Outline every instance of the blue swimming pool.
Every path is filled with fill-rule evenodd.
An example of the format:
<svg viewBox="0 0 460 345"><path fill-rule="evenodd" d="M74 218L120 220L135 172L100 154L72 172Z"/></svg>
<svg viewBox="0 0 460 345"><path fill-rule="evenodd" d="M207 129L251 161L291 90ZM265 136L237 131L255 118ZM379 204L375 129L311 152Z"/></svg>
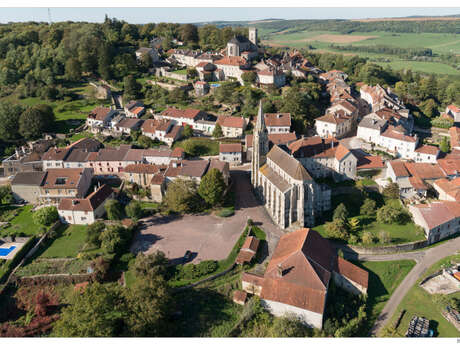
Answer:
<svg viewBox="0 0 460 345"><path fill-rule="evenodd" d="M12 246L8 248L0 248L0 257L5 256L6 256L10 253L15 249L16 249L16 246Z"/></svg>

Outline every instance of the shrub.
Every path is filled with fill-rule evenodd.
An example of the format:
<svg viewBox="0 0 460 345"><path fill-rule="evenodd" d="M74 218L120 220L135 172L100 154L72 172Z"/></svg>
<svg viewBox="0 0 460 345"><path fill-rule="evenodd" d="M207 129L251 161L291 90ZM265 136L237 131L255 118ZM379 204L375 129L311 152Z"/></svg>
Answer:
<svg viewBox="0 0 460 345"><path fill-rule="evenodd" d="M107 201L105 205L105 209L107 213L107 216L109 220L121 220L123 217L123 211L121 205L117 200L113 199Z"/></svg>
<svg viewBox="0 0 460 345"><path fill-rule="evenodd" d="M52 206L48 206L50 207L45 207L38 210L34 212L33 217L34 222L39 225L43 225L47 226L50 225L59 219L59 215L56 207Z"/></svg>
<svg viewBox="0 0 460 345"><path fill-rule="evenodd" d="M377 212L377 221L381 223L389 224L393 223L402 224L406 223L410 218L406 211L400 206L397 206L389 204L381 207Z"/></svg>
<svg viewBox="0 0 460 345"><path fill-rule="evenodd" d="M333 220L335 220L339 219L344 221L345 222L347 220L348 216L348 211L346 207L343 203L342 203L338 205L334 211L333 218Z"/></svg>
<svg viewBox="0 0 460 345"><path fill-rule="evenodd" d="M382 194L386 197L392 199L398 199L399 197L399 187L397 183L391 182L389 185L384 188Z"/></svg>
<svg viewBox="0 0 460 345"><path fill-rule="evenodd" d="M372 234L373 233L368 232L364 232L361 237L361 241L365 244L372 244L374 242L374 238Z"/></svg>
<svg viewBox="0 0 460 345"><path fill-rule="evenodd" d="M140 202L135 200L132 200L125 208L126 215L130 218L134 220L137 220L141 218L143 214L143 210Z"/></svg>
<svg viewBox="0 0 460 345"><path fill-rule="evenodd" d="M189 280L198 278L209 274L217 270L218 266L217 261L213 260L205 260L196 265L191 263L184 265L178 265L177 268L176 279L180 280L183 279Z"/></svg>
<svg viewBox="0 0 460 345"><path fill-rule="evenodd" d="M348 233L347 228L345 220L344 222L341 218L337 218L339 219L336 219L331 222L327 222L325 226L325 228L326 232L329 237L337 239L345 240L347 239L349 234Z"/></svg>
<svg viewBox="0 0 460 345"><path fill-rule="evenodd" d="M229 208L225 208L218 212L217 215L220 217L229 217L233 215L234 215L235 211L234 212L234 207L227 207Z"/></svg>
<svg viewBox="0 0 460 345"><path fill-rule="evenodd" d="M360 209L360 212L362 215L371 216L375 215L376 209L376 203L373 199L367 198L364 201L364 202Z"/></svg>
<svg viewBox="0 0 460 345"><path fill-rule="evenodd" d="M378 235L379 241L381 244L385 244L390 242L391 240L390 234L386 231L380 231Z"/></svg>

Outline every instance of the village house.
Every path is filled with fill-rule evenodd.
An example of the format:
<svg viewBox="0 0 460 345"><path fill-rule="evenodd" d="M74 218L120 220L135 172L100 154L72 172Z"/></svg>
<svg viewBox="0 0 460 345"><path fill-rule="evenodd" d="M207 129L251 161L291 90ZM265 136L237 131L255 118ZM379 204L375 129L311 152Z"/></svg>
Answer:
<svg viewBox="0 0 460 345"><path fill-rule="evenodd" d="M401 125L397 127L389 125L383 133L381 133L380 138L378 145L384 148L400 157L408 159L412 159L416 148L418 143L418 139L417 135L412 136L406 135L404 130Z"/></svg>
<svg viewBox="0 0 460 345"><path fill-rule="evenodd" d="M336 79L339 79L345 81L348 77L348 76L345 72L338 70L330 70L330 71L323 73L322 72L319 76L319 79L324 82L327 83Z"/></svg>
<svg viewBox="0 0 460 345"><path fill-rule="evenodd" d="M196 121L194 129L195 129L202 132L204 134L208 135L212 135L216 126L217 122L216 121L208 120L200 120Z"/></svg>
<svg viewBox="0 0 460 345"><path fill-rule="evenodd" d="M38 204L40 200L40 196L41 192L40 188L46 175L46 172L36 171L31 171L29 172L18 172L15 176L11 182L11 188L14 199L18 202L23 200L31 204Z"/></svg>
<svg viewBox="0 0 460 345"><path fill-rule="evenodd" d="M450 154L441 159L438 159L436 163L438 165L448 178L452 179L458 177L460 177L460 157Z"/></svg>
<svg viewBox="0 0 460 345"><path fill-rule="evenodd" d="M435 146L429 145L422 145L416 149L414 154L412 159L416 162L429 163L434 163L436 162L440 152L439 148Z"/></svg>
<svg viewBox="0 0 460 345"><path fill-rule="evenodd" d="M151 183L152 178L157 174L166 172L167 165L159 165L147 164L143 163L141 164L131 164L125 167L122 173L120 176L122 179L131 183L135 183L142 187L149 187Z"/></svg>
<svg viewBox="0 0 460 345"><path fill-rule="evenodd" d="M339 111L343 112L344 115L350 117L355 121L357 120L358 114L358 108L347 100L339 100L339 101L330 106L326 111L326 113L334 113Z"/></svg>
<svg viewBox="0 0 460 345"><path fill-rule="evenodd" d="M320 117L315 119L315 128L316 132L320 137L325 138L332 137L341 138L345 136L350 133L353 127L353 118L345 114L344 110L339 110L334 113L329 112L324 115Z"/></svg>
<svg viewBox="0 0 460 345"><path fill-rule="evenodd" d="M207 81L198 81L194 83L194 87L196 96L201 97L199 96L203 96L209 93L210 87Z"/></svg>
<svg viewBox="0 0 460 345"><path fill-rule="evenodd" d="M90 194L85 198L71 198L61 199L58 206L59 219L64 223L86 225L93 224L97 218L101 218L105 213L105 205L108 200L114 197L114 193L111 187L107 185L102 185L100 188L96 188L94 192Z"/></svg>
<svg viewBox="0 0 460 345"><path fill-rule="evenodd" d="M109 108L103 107L96 107L88 116L86 121L86 125L91 128L96 127L104 127L108 125L113 117L114 117L119 113L115 110L113 110Z"/></svg>
<svg viewBox="0 0 460 345"><path fill-rule="evenodd" d="M460 128L454 126L449 128L450 142L450 147L452 151L459 151L460 149Z"/></svg>
<svg viewBox="0 0 460 345"><path fill-rule="evenodd" d="M64 168L64 162L69 155L72 150L71 148L64 148L52 147L45 153L43 155L41 159L43 164L43 171L45 171L52 168Z"/></svg>
<svg viewBox="0 0 460 345"><path fill-rule="evenodd" d="M391 181L398 184L400 192L400 196L404 198L411 198L415 196L425 197L429 186L432 185L435 180L446 177L446 175L442 169L437 165L426 163L409 163L397 160L387 161L386 177L391 179Z"/></svg>
<svg viewBox="0 0 460 345"><path fill-rule="evenodd" d="M272 85L278 88L283 87L286 83L286 76L284 72L278 69L274 68L267 68L267 69L256 71L257 77L257 82L262 86L268 86Z"/></svg>
<svg viewBox="0 0 460 345"><path fill-rule="evenodd" d="M228 162L231 165L238 165L242 164L242 145L239 143L221 143L219 146L219 160L224 162Z"/></svg>
<svg viewBox="0 0 460 345"><path fill-rule="evenodd" d="M135 53L137 62L138 61L140 61L143 57L146 54L150 55L151 59L153 63L158 62L160 58L159 55L158 51L156 48L148 47L142 47L138 49L137 49Z"/></svg>
<svg viewBox="0 0 460 345"><path fill-rule="evenodd" d="M124 105L124 109L126 117L131 118L139 118L143 115L145 114L145 109L144 104L140 101L135 101L133 100Z"/></svg>
<svg viewBox="0 0 460 345"><path fill-rule="evenodd" d="M72 169L48 169L40 187L40 194L39 198L41 202L48 204L57 204L64 198L83 198L91 185L91 180L93 176L93 169L87 168L74 168Z"/></svg>
<svg viewBox="0 0 460 345"><path fill-rule="evenodd" d="M372 113L362 118L358 125L357 132L357 137L367 142L370 142L376 144L380 141L380 134L386 129L388 125L388 121L379 117L376 114Z"/></svg>
<svg viewBox="0 0 460 345"><path fill-rule="evenodd" d="M221 127L223 133L225 137L235 138L242 137L247 124L245 119L243 117L225 116L220 116L217 121L217 122Z"/></svg>
<svg viewBox="0 0 460 345"><path fill-rule="evenodd" d="M438 194L438 199L448 201L455 201L460 202L460 178L456 178L449 180L445 178L440 178L442 179L436 180L433 184L434 188Z"/></svg>
<svg viewBox="0 0 460 345"><path fill-rule="evenodd" d="M362 85L360 88L360 94L361 98L365 100L374 112L382 108L388 108L397 110L405 108L404 105L398 98L395 94L391 92L390 88L385 89L378 84L374 87L367 85Z"/></svg>
<svg viewBox="0 0 460 345"><path fill-rule="evenodd" d="M90 154L91 153L84 149L73 149L67 157L65 158L64 163L64 168L82 168L86 166L87 159Z"/></svg>
<svg viewBox="0 0 460 345"><path fill-rule="evenodd" d="M453 104L446 106L446 108L445 113L456 122L460 122L460 108L457 106Z"/></svg>
<svg viewBox="0 0 460 345"><path fill-rule="evenodd" d="M230 78L234 78L242 84L244 83L241 76L244 72L248 71L250 67L246 59L242 57L238 56L227 56L219 60L215 61L215 65L220 72L219 75L219 80L227 80Z"/></svg>
<svg viewBox="0 0 460 345"><path fill-rule="evenodd" d="M169 107L160 114L155 116L156 119L164 119L173 121L175 125L176 124L183 126L188 125L194 128L197 120L204 120L208 118L208 114L198 109L192 109L188 108L183 110Z"/></svg>
<svg viewBox="0 0 460 345"><path fill-rule="evenodd" d="M242 265L246 263L250 263L257 253L260 241L254 236L247 236L245 241L240 250L236 258L235 262L236 264L240 264Z"/></svg>
<svg viewBox="0 0 460 345"><path fill-rule="evenodd" d="M456 201L440 201L438 202L434 202L427 204L419 204L409 205L409 211L410 211L415 224L419 225L424 229L428 244L434 243L460 232L460 203Z"/></svg>
<svg viewBox="0 0 460 345"><path fill-rule="evenodd" d="M129 135L134 131L139 130L143 122L143 121L136 118L124 118L114 126L114 130L116 133Z"/></svg>
<svg viewBox="0 0 460 345"><path fill-rule="evenodd" d="M290 132L291 122L291 113L264 113L267 131L268 130L268 135L278 133L286 133Z"/></svg>
<svg viewBox="0 0 460 345"><path fill-rule="evenodd" d="M125 165L124 159L130 148L120 147L118 148L106 148L102 149L97 152L90 153L87 159L86 167L94 169L94 175L116 175L122 172Z"/></svg>
<svg viewBox="0 0 460 345"><path fill-rule="evenodd" d="M336 285L350 293L366 295L369 281L368 272L337 255L328 241L320 236L317 232L310 229L305 228L283 235L280 239L270 260L263 276L256 275L252 273L242 273L242 287L245 292L259 296L262 304L269 312L278 317L289 315L294 315L302 322L310 327L322 329L326 309L329 286L332 279Z"/></svg>
<svg viewBox="0 0 460 345"><path fill-rule="evenodd" d="M350 150L334 138L330 138L324 139L318 136L312 137L302 138L292 143L288 147L291 155L299 161L314 178L318 178L331 177L335 180L356 179L357 163L357 159Z"/></svg>
<svg viewBox="0 0 460 345"><path fill-rule="evenodd" d="M156 139L164 142L168 144L168 146L173 146L171 145L182 136L183 127L178 125L174 125L174 122L170 120L163 120L149 119L144 121L141 128L142 134L154 140Z"/></svg>

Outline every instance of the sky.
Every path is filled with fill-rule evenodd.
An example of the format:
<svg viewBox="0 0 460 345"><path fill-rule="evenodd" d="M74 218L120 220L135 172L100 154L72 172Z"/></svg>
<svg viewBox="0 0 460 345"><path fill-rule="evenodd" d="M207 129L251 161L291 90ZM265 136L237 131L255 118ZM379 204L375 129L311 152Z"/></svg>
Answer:
<svg viewBox="0 0 460 345"><path fill-rule="evenodd" d="M76 21L103 22L106 13L109 17L126 21L130 23L139 24L151 22L170 22L183 23L228 20L258 20L270 18L289 19L351 19L416 16L432 16L460 14L460 8L412 8L355 8L351 7L345 8L332 7L326 8L317 7L313 8L240 8L233 7L229 8L183 8L77 8L54 8L50 8L52 21ZM30 21L48 21L48 8L44 7L36 8L15 8L0 8L0 23Z"/></svg>

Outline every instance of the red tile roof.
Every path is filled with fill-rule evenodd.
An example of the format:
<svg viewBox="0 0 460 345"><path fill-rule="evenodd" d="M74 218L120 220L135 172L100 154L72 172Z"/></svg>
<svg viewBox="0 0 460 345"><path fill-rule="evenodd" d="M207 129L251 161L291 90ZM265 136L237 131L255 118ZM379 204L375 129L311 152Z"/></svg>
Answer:
<svg viewBox="0 0 460 345"><path fill-rule="evenodd" d="M289 113L265 113L264 115L265 123L267 127L290 127L291 125L291 114Z"/></svg>
<svg viewBox="0 0 460 345"><path fill-rule="evenodd" d="M60 161L65 159L70 152L72 150L68 148L57 148L53 147L43 154L42 159L44 161Z"/></svg>
<svg viewBox="0 0 460 345"><path fill-rule="evenodd" d="M110 108L102 107L96 107L96 108L92 110L90 114L87 116L89 117L99 121L103 121L111 110Z"/></svg>
<svg viewBox="0 0 460 345"><path fill-rule="evenodd" d="M395 139L400 141L411 142L415 143L417 141L417 137L409 136L399 132L395 127L390 125L381 135L381 136L390 138Z"/></svg>
<svg viewBox="0 0 460 345"><path fill-rule="evenodd" d="M103 185L87 197L83 199L75 198L62 198L58 206L58 210L73 211L84 211L91 212L95 210L108 198L114 193L111 187L107 185Z"/></svg>
<svg viewBox="0 0 460 345"><path fill-rule="evenodd" d="M171 154L171 157L179 158L183 158L185 153L184 149L181 148L181 147L178 147L174 148Z"/></svg>
<svg viewBox="0 0 460 345"><path fill-rule="evenodd" d="M357 169L381 169L385 167L384 163L381 157L379 156L373 156L367 155L369 156L360 156L358 159L357 165Z"/></svg>
<svg viewBox="0 0 460 345"><path fill-rule="evenodd" d="M339 161L340 161L348 155L349 152L350 154L350 150L343 145L341 144L339 144L336 149L335 156L335 158Z"/></svg>
<svg viewBox="0 0 460 345"><path fill-rule="evenodd" d="M450 129L449 127L450 140L450 144L451 148L458 147L460 147L460 128L458 127L451 127Z"/></svg>
<svg viewBox="0 0 460 345"><path fill-rule="evenodd" d="M171 120L164 120L148 119L146 120L145 120L141 127L142 131L146 133L150 133L155 134L156 131L166 131L168 127L172 124Z"/></svg>
<svg viewBox="0 0 460 345"><path fill-rule="evenodd" d="M219 152L222 153L242 152L242 145L239 143L221 143L219 146Z"/></svg>
<svg viewBox="0 0 460 345"><path fill-rule="evenodd" d="M222 127L240 128L243 129L244 127L245 121L243 117L226 116L222 117L223 116L219 117L218 122L221 126Z"/></svg>
<svg viewBox="0 0 460 345"><path fill-rule="evenodd" d="M442 170L448 175L457 175L460 171L460 159L442 158L444 159L439 159L438 158L437 163Z"/></svg>
<svg viewBox="0 0 460 345"><path fill-rule="evenodd" d="M439 202L434 202L430 204L422 204L410 205L419 211L427 225L429 229L432 229L456 218L460 216L460 203L453 201L443 201Z"/></svg>
<svg viewBox="0 0 460 345"><path fill-rule="evenodd" d="M165 109L161 114L163 116L171 117L175 118L179 118L196 119L201 112L202 114L202 111L198 109L192 109L188 108L183 110L170 107L170 108Z"/></svg>
<svg viewBox="0 0 460 345"><path fill-rule="evenodd" d="M239 56L227 56L214 62L215 65L226 65L241 66L246 64L247 63L246 59L243 58Z"/></svg>
<svg viewBox="0 0 460 345"><path fill-rule="evenodd" d="M368 272L360 268L346 260L338 256L337 265L337 272L351 280L366 288L368 287L369 276Z"/></svg>
<svg viewBox="0 0 460 345"><path fill-rule="evenodd" d="M455 113L460 113L460 108L453 104L450 105L446 107L448 108L448 109Z"/></svg>
<svg viewBox="0 0 460 345"><path fill-rule="evenodd" d="M409 177L409 181L413 188L419 190L427 190L428 188L420 178L416 176L411 176L413 177Z"/></svg>
<svg viewBox="0 0 460 345"><path fill-rule="evenodd" d="M46 175L42 185L44 188L63 189L77 189L82 175L87 168L59 168L55 169L49 169L46 171Z"/></svg>
<svg viewBox="0 0 460 345"><path fill-rule="evenodd" d="M391 160L393 161L389 161L389 163L396 177L408 177L411 175L410 174L406 168L405 164L403 161L399 161Z"/></svg>
<svg viewBox="0 0 460 345"><path fill-rule="evenodd" d="M423 154L436 155L439 153L439 148L435 146L429 145L424 145L419 147L414 151Z"/></svg>
<svg viewBox="0 0 460 345"><path fill-rule="evenodd" d="M442 169L438 165L427 163L405 163L406 168L412 176L416 176L423 180L432 180L441 178L446 176Z"/></svg>
<svg viewBox="0 0 460 345"><path fill-rule="evenodd" d="M166 169L166 166L161 166L149 164L129 164L131 165L127 165L124 169L123 172L127 173L144 174L154 174L160 171L161 168Z"/></svg>
<svg viewBox="0 0 460 345"><path fill-rule="evenodd" d="M233 294L233 301L237 303L243 304L246 302L247 296L247 292L240 290L235 290Z"/></svg>

